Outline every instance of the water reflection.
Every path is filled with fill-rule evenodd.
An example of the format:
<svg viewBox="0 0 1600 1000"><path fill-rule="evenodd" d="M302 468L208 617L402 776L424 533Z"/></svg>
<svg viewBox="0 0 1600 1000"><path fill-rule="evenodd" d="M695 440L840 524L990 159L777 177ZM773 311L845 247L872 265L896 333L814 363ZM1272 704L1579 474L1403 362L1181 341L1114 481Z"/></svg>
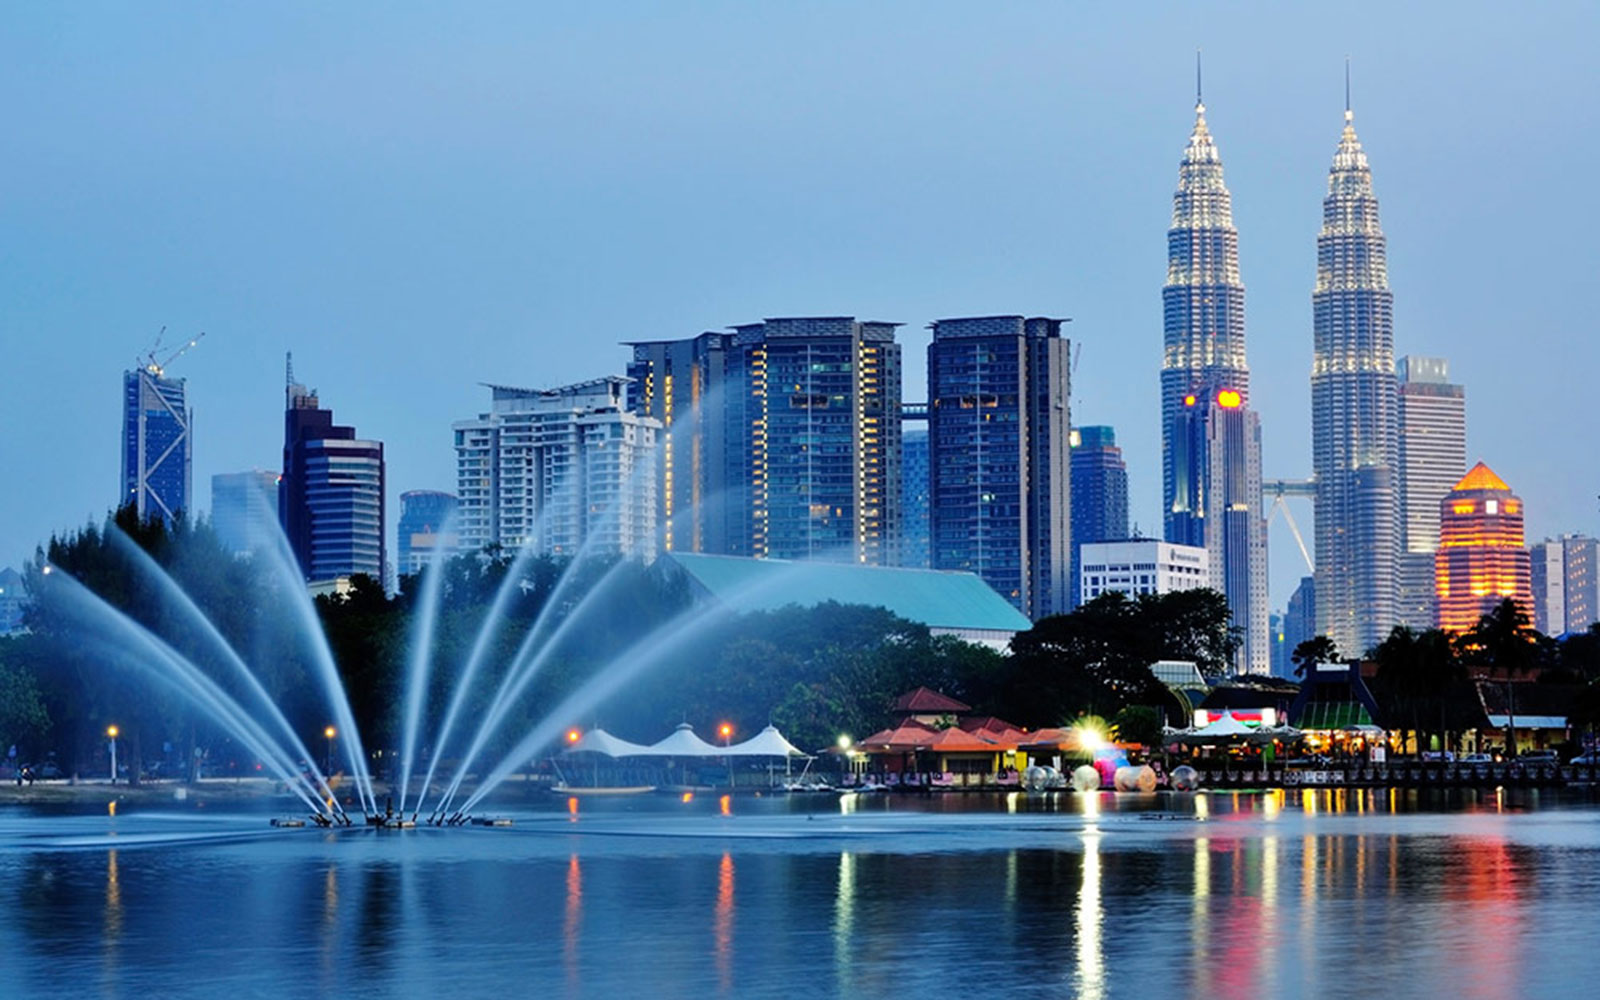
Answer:
<svg viewBox="0 0 1600 1000"><path fill-rule="evenodd" d="M741 797L725 817L719 798L584 804L584 824L570 827L563 797L509 831L255 838L208 845L133 846L141 831L123 829L116 848L38 849L0 825L0 941L8 973L0 995L252 996L313 997L356 991L385 995L941 995L974 984L1021 997L1254 996L1309 995L1337 983L1340 994L1375 995L1407 988L1423 996L1578 995L1600 976L1600 957L1588 937L1600 889L1600 810L1588 804L1536 808L1517 790L1473 796L1379 795L1353 789L1255 795L1030 797L929 801L862 797L859 813Z"/></svg>
<svg viewBox="0 0 1600 1000"><path fill-rule="evenodd" d="M1076 995L1083 1000L1102 1000L1106 994L1105 960L1102 941L1103 913L1101 903L1100 832L1091 830L1083 835L1082 871L1075 924L1077 949Z"/></svg>
<svg viewBox="0 0 1600 1000"><path fill-rule="evenodd" d="M731 989L733 974L734 883L734 863L730 853L724 852L718 867L718 885L715 909L714 932L716 965L721 992L726 995Z"/></svg>
<svg viewBox="0 0 1600 1000"><path fill-rule="evenodd" d="M579 945L582 925L583 895L582 870L578 853L572 853L569 858L565 880L566 891L563 924L563 964L569 989L575 991L579 985Z"/></svg>

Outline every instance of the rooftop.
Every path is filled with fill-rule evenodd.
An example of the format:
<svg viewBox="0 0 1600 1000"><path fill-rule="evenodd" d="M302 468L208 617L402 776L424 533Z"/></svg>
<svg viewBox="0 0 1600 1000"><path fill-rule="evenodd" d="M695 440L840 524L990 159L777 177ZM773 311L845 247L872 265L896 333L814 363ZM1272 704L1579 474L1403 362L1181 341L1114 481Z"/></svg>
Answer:
<svg viewBox="0 0 1600 1000"><path fill-rule="evenodd" d="M1457 491L1470 490L1493 490L1509 492L1511 488L1480 460L1453 488Z"/></svg>
<svg viewBox="0 0 1600 1000"><path fill-rule="evenodd" d="M827 602L881 607L900 617L934 628L1004 632L1027 631L1032 622L974 573L748 558L674 552L662 557L662 561L676 565L713 599L742 612L772 610L791 605L811 606Z"/></svg>

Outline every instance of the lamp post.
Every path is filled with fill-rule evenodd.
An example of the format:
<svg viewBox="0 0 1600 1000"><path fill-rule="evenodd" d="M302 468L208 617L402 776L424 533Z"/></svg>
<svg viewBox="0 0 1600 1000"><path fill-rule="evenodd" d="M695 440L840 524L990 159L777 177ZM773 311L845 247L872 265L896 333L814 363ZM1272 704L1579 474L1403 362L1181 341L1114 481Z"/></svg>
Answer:
<svg viewBox="0 0 1600 1000"><path fill-rule="evenodd" d="M330 725L324 729L324 734L327 745L324 769L325 773L332 774L333 744L338 732L334 726Z"/></svg>
<svg viewBox="0 0 1600 1000"><path fill-rule="evenodd" d="M117 776L117 738L120 732L119 727L113 724L107 727L106 733L110 742L110 773L111 783L115 784Z"/></svg>
<svg viewBox="0 0 1600 1000"><path fill-rule="evenodd" d="M730 723L725 722L720 724L718 732L723 740L725 749L729 746L733 728ZM732 789L734 784L734 776L731 763L731 755L725 755L725 765L727 766L729 779L729 788Z"/></svg>

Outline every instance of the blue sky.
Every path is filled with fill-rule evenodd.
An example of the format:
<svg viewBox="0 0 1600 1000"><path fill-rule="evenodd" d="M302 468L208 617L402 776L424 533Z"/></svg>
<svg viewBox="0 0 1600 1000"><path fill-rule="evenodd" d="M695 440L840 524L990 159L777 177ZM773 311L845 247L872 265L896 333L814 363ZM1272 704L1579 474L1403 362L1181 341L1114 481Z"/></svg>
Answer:
<svg viewBox="0 0 1600 1000"><path fill-rule="evenodd" d="M1353 58L1356 124L1371 158L1390 252L1398 353L1444 354L1468 390L1469 446L1526 498L1531 534L1600 530L1595 446L1597 194L1600 9L1591 4L1087 5L1047 4L171 4L8 5L0 10L0 333L12 379L0 405L0 565L18 565L50 534L101 516L117 495L120 374L166 324L169 341L205 329L208 339L178 363L196 412L195 490L207 507L211 474L280 464L283 352L341 420L387 442L391 520L402 489L454 487L449 424L487 407L482 380L544 386L622 370L625 339L676 337L774 315L841 314L906 322L907 399L923 397L925 324L939 317L1001 313L1068 315L1082 350L1073 403L1076 422L1114 424L1129 461L1135 521L1158 532L1160 289L1175 168L1192 121L1194 49L1205 49L1207 111L1234 198L1247 298L1249 351L1268 476L1308 475L1313 242L1342 111L1344 55ZM1272 533L1273 601L1280 607L1304 567L1280 524Z"/></svg>

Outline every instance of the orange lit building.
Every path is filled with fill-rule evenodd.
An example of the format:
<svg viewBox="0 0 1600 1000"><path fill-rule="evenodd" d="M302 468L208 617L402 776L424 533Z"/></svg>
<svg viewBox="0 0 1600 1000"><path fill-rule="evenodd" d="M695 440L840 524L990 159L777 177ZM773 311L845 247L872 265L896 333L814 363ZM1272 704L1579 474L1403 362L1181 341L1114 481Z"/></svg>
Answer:
<svg viewBox="0 0 1600 1000"><path fill-rule="evenodd" d="M1438 627L1450 631L1465 631L1507 597L1515 599L1526 611L1532 609L1531 566L1524 539L1524 516L1521 500L1484 464L1479 461L1441 502L1440 544L1435 556L1435 578Z"/></svg>

